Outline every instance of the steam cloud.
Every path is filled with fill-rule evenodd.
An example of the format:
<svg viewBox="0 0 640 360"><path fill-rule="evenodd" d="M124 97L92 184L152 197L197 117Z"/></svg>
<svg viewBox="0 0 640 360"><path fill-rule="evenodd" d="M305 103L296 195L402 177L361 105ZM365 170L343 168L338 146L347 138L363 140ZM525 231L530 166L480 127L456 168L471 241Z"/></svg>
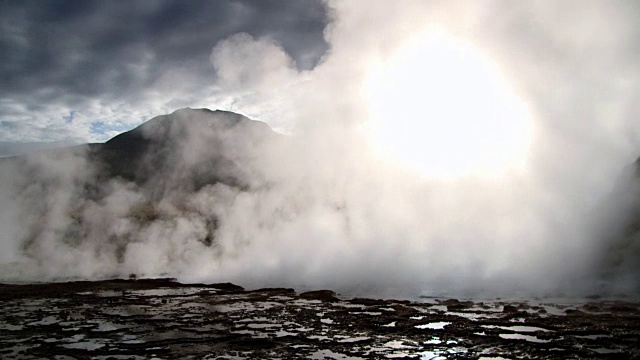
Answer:
<svg viewBox="0 0 640 360"><path fill-rule="evenodd" d="M210 55L220 82L236 100L233 107L251 115L259 110L278 115L278 127L295 135L274 135L258 125L205 128L197 119L213 117L223 122L228 115L183 110L170 115L174 121L165 135L178 140L151 150L150 158L159 159L169 147L174 155L158 168L150 161L147 173L156 172L146 183L118 176L92 188L101 170L90 159L91 148L82 146L61 157L58 152L29 156L25 161L3 163L0 186L1 258L7 278L29 280L123 276L133 273L143 276L170 275L188 281L232 281L249 286L329 287L346 293L373 292L388 294L430 292L582 293L603 290L598 279L607 279L606 291L631 292L638 290L638 241L621 230L632 218L638 197L634 168L624 166L633 162L640 148L637 104L632 100L639 91L636 4L607 2L519 4L499 1L483 2L366 2L329 2L334 18L324 32L331 49L316 69L301 72L277 43L239 33L217 44ZM460 37L481 45L500 66L530 110L535 122L535 136L525 171L493 179L469 177L447 182L422 178L408 170L376 158L360 128L369 115L360 91L370 61L388 57L414 29L433 23ZM201 186L183 177L194 172L238 179ZM147 126L143 133L150 138L162 127ZM227 157L211 165L205 160L221 154Z"/></svg>

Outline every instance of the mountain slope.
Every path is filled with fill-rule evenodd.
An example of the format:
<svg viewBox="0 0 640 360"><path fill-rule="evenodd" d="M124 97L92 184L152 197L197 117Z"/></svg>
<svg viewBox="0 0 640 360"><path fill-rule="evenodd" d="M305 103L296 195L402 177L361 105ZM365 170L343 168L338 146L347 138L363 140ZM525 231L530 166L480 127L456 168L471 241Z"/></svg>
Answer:
<svg viewBox="0 0 640 360"><path fill-rule="evenodd" d="M238 187L247 187L249 180L244 178L242 161L246 161L251 151L278 136L264 123L251 120L241 115L223 111L181 109L169 115L162 115L154 118L132 130L119 135L103 144L91 144L91 160L101 166L102 175L108 178L119 177L132 181L141 186L148 185L156 188L177 187L190 191L196 190L207 184L219 182Z"/></svg>

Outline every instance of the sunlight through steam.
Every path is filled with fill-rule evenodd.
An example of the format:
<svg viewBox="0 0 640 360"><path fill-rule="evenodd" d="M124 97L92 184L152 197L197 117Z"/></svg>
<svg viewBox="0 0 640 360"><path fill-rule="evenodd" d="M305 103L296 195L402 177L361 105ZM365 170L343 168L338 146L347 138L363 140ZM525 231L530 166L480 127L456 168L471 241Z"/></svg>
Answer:
<svg viewBox="0 0 640 360"><path fill-rule="evenodd" d="M497 176L509 170L521 170L524 165L532 135L531 124L525 104L512 91L495 64L473 47L457 40L443 32L428 31L410 40L388 58L373 64L363 90L368 103L370 120L367 126L377 151L389 159L415 169L427 177L448 179L471 175Z"/></svg>

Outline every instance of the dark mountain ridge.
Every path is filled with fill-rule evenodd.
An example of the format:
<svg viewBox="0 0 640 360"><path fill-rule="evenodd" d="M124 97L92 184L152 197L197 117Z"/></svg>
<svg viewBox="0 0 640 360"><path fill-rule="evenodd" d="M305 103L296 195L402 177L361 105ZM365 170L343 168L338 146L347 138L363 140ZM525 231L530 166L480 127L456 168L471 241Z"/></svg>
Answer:
<svg viewBox="0 0 640 360"><path fill-rule="evenodd" d="M142 186L151 181L160 181L167 182L168 178L158 179L157 174L173 173L174 177L172 186L181 186L189 190L196 190L207 184L219 182L238 187L247 187L247 179L242 179L240 159L236 156L239 151L238 146L253 147L259 146L265 141L278 137L265 123L248 119L242 115L226 111L203 109L186 109L178 110L171 114L158 116L132 130L116 136L103 144L91 144L90 158L94 163L101 164L103 173L106 178L120 177ZM149 184L155 187L159 184Z"/></svg>
<svg viewBox="0 0 640 360"><path fill-rule="evenodd" d="M138 186L157 192L166 188L178 188L188 191L194 191L208 184L222 183L235 187L246 189L251 180L244 178L243 169L247 166L242 162L253 156L255 152L268 141L273 141L280 136L271 130L266 123L255 121L236 113L218 110L184 108L167 115L157 116L129 131L122 133L103 143L93 143L38 152L22 156L14 156L0 159L0 166L8 167L13 166L29 168L35 158L41 157L47 160L83 157L91 171L91 186L101 185L113 179L120 179L134 183ZM29 178L36 181L39 177L37 171L31 171Z"/></svg>

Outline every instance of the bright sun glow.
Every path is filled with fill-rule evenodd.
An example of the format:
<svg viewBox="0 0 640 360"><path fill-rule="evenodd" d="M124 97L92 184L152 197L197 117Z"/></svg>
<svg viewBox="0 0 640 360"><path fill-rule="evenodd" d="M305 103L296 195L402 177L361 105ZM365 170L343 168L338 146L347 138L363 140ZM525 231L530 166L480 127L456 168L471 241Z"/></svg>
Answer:
<svg viewBox="0 0 640 360"><path fill-rule="evenodd" d="M372 65L364 89L370 113L370 121L368 125L376 147L381 154L416 169L427 177L452 178L470 175L496 176L510 169L518 169L523 166L531 138L531 127L526 106L512 91L495 64L470 45L465 44L442 32L427 32L411 40L385 61Z"/></svg>

